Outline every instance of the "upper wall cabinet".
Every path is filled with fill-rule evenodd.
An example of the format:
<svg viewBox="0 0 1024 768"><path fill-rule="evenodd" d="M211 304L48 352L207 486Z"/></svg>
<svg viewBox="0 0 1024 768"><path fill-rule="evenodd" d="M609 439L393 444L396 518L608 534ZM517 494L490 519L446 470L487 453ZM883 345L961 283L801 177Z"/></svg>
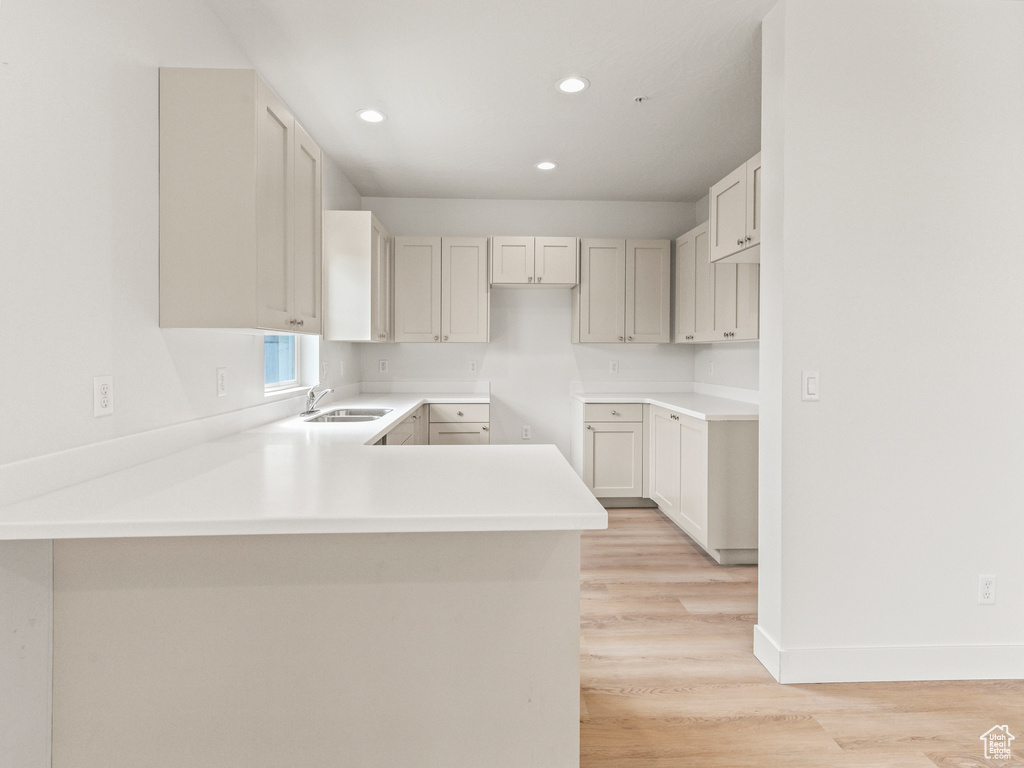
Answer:
<svg viewBox="0 0 1024 768"><path fill-rule="evenodd" d="M187 69L160 69L160 325L166 327L249 328L304 333L321 332L321 150L253 70Z"/></svg>
<svg viewBox="0 0 1024 768"><path fill-rule="evenodd" d="M573 292L573 343L664 343L670 341L671 265L671 248L669 240L637 240L591 239L583 238L580 247L580 284Z"/></svg>
<svg viewBox="0 0 1024 768"><path fill-rule="evenodd" d="M394 237L394 342L488 342L489 336L488 239L482 238Z"/></svg>
<svg viewBox="0 0 1024 768"><path fill-rule="evenodd" d="M757 339L759 332L759 264L747 263L711 263L709 253L708 223L703 223L676 240L675 299L675 340L679 343L696 343L718 341L733 341Z"/></svg>
<svg viewBox="0 0 1024 768"><path fill-rule="evenodd" d="M370 211L325 211L324 216L324 335L325 340L377 342L392 341L391 306L391 277L392 237Z"/></svg>
<svg viewBox="0 0 1024 768"><path fill-rule="evenodd" d="M578 281L578 239L574 237L496 237L491 238L491 284L497 286L536 285L554 287L574 287Z"/></svg>
<svg viewBox="0 0 1024 768"><path fill-rule="evenodd" d="M712 263L727 259L732 262L758 263L760 259L760 242L761 154L759 153L712 187L709 194L710 210L709 234L710 238L710 256Z"/></svg>

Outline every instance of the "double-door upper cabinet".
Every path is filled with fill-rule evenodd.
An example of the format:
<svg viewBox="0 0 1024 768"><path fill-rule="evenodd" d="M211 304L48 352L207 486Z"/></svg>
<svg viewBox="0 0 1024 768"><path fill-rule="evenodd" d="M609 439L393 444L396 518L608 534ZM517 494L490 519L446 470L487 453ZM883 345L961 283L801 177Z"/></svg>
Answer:
<svg viewBox="0 0 1024 768"><path fill-rule="evenodd" d="M394 290L393 337L394 342L489 342L488 238L409 237L394 237L393 284Z"/></svg>
<svg viewBox="0 0 1024 768"><path fill-rule="evenodd" d="M761 155L759 153L710 188L709 194L710 214L709 230L710 250L710 261L715 262L725 259L738 263L756 263L760 261L761 187Z"/></svg>
<svg viewBox="0 0 1024 768"><path fill-rule="evenodd" d="M733 341L757 339L759 334L759 263L711 263L709 249L709 224L705 222L676 240L675 297L675 341L681 343L694 343L718 341Z"/></svg>
<svg viewBox="0 0 1024 768"><path fill-rule="evenodd" d="M391 305L391 267L393 239L378 219L370 211L325 211L324 216L324 294L325 298L323 335L326 340L345 341L387 342L392 340Z"/></svg>
<svg viewBox="0 0 1024 768"><path fill-rule="evenodd" d="M302 333L321 333L321 150L253 70L161 68L160 73L160 325L164 327L251 328Z"/></svg>
<svg viewBox="0 0 1024 768"><path fill-rule="evenodd" d="M578 282L579 242L577 237L502 237L496 236L491 238L491 285L498 286L535 285L554 287L574 287Z"/></svg>
<svg viewBox="0 0 1024 768"><path fill-rule="evenodd" d="M671 340L671 245L669 240L584 239L580 240L580 284L573 291L573 343L665 343Z"/></svg>

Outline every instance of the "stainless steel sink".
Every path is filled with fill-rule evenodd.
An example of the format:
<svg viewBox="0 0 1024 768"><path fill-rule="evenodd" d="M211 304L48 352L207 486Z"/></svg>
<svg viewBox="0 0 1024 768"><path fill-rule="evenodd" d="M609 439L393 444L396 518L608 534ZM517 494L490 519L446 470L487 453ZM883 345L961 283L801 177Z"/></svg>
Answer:
<svg viewBox="0 0 1024 768"><path fill-rule="evenodd" d="M334 423L355 422L364 422L378 419L391 412L390 408L340 408L327 411L305 421L310 422L330 422Z"/></svg>

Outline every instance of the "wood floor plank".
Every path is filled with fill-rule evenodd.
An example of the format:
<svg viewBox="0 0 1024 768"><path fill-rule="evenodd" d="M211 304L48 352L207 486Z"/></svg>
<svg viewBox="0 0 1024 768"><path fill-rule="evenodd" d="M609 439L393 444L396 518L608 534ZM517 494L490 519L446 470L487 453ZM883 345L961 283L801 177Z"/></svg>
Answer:
<svg viewBox="0 0 1024 768"><path fill-rule="evenodd" d="M581 768L739 768L769 766L792 768L969 768L998 765L1024 766L1024 746L1005 764L984 761L980 735L994 725L1007 723L1024 745L1024 681L978 681L778 685L751 653L757 602L757 566L719 566L656 509L609 509L609 529L584 533L581 546Z"/></svg>

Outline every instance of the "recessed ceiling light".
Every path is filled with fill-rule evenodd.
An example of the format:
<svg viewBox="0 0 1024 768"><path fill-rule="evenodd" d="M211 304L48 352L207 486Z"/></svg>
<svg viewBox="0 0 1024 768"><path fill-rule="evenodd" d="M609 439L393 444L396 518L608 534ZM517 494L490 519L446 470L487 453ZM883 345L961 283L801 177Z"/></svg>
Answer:
<svg viewBox="0 0 1024 768"><path fill-rule="evenodd" d="M364 109L357 113L360 118L366 122L377 123L386 120L386 116L380 111L371 109Z"/></svg>
<svg viewBox="0 0 1024 768"><path fill-rule="evenodd" d="M556 84L559 90L565 93L578 93L588 88L590 84L588 80L582 77L576 76L570 76L559 80Z"/></svg>
<svg viewBox="0 0 1024 768"><path fill-rule="evenodd" d="M549 161L545 161L537 163L536 167L541 170L552 170L557 167L557 163Z"/></svg>

